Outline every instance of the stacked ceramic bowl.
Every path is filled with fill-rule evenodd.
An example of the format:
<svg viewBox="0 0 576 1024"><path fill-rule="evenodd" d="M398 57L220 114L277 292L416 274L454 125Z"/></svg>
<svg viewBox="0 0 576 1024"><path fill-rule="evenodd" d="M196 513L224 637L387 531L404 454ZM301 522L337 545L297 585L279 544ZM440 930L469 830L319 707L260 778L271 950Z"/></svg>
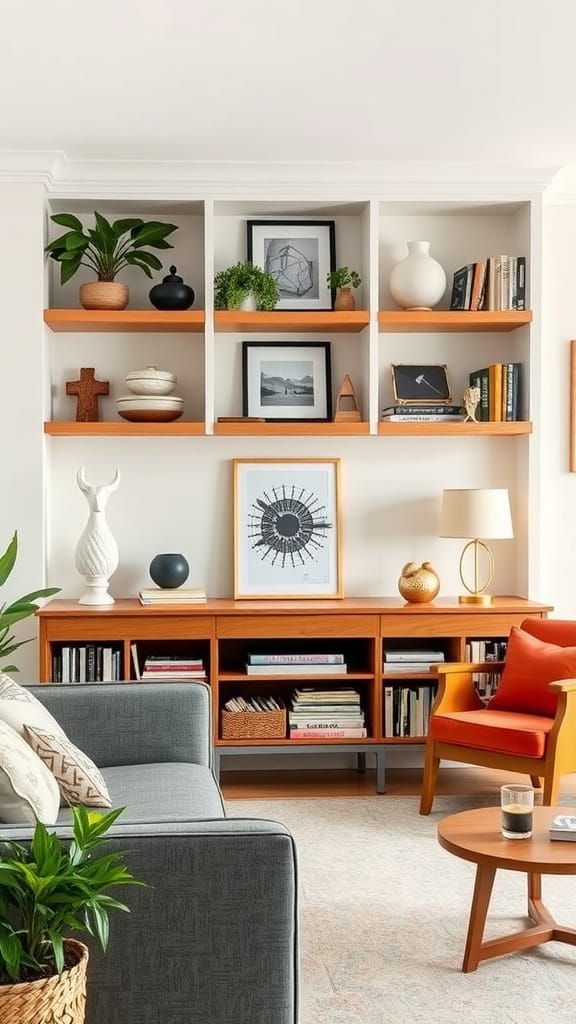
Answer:
<svg viewBox="0 0 576 1024"><path fill-rule="evenodd" d="M126 420L136 422L167 422L179 418L183 411L183 399L172 394L177 382L175 375L167 371L159 370L154 366L149 366L144 369L130 372L126 376L126 385L131 394L117 399L118 414Z"/></svg>

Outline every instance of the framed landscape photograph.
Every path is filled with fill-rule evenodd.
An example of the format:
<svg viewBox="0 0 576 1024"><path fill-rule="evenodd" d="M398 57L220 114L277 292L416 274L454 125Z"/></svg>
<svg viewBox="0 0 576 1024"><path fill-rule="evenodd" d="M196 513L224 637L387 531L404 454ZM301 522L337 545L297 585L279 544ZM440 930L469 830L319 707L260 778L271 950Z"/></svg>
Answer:
<svg viewBox="0 0 576 1024"><path fill-rule="evenodd" d="M335 221L249 220L247 224L247 260L262 268L274 278L279 286L280 296L276 308L280 310L332 310L334 295L326 283L327 274L336 269L335 248Z"/></svg>
<svg viewBox="0 0 576 1024"><path fill-rule="evenodd" d="M245 342L242 349L243 373L243 415L278 421L329 421L332 415L331 370L331 348L329 342Z"/></svg>
<svg viewBox="0 0 576 1024"><path fill-rule="evenodd" d="M234 515L234 598L289 598L342 597L341 558L342 537L340 495L340 460L336 458L322 459L233 459Z"/></svg>
<svg viewBox="0 0 576 1024"><path fill-rule="evenodd" d="M395 401L399 403L422 403L431 404L435 403L444 404L451 402L451 392L446 365L440 364L392 364L391 368Z"/></svg>

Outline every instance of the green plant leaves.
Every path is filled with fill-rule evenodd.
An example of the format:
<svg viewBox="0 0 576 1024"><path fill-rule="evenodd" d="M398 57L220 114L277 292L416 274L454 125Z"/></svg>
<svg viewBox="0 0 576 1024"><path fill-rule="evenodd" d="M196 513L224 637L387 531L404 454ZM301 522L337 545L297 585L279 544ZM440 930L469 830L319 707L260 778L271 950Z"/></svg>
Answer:
<svg viewBox="0 0 576 1024"><path fill-rule="evenodd" d="M82 225L79 219L75 215L66 213L52 215L50 219L55 223L62 226L68 227L75 231L82 232Z"/></svg>
<svg viewBox="0 0 576 1024"><path fill-rule="evenodd" d="M174 247L165 238L177 229L177 225L155 221L146 222L139 218L124 218L111 222L98 211L94 211L94 226L85 231L79 219L74 214L58 214L51 217L52 222L71 229L46 245L45 250L50 258L61 264L60 278L62 285L71 279L82 265L94 272L100 280L112 281L126 265L138 267L151 279L151 269L160 270L163 266L156 256L143 250L146 246L158 249L169 249Z"/></svg>
<svg viewBox="0 0 576 1024"><path fill-rule="evenodd" d="M15 531L11 540L5 552L0 558L0 586L4 584L8 578L15 564L17 553L17 531Z"/></svg>
<svg viewBox="0 0 576 1024"><path fill-rule="evenodd" d="M37 599L51 596L59 592L60 588L50 587L37 590L29 593L9 604L3 603L0 607L0 659L4 658L29 641L27 640L17 641L9 631L14 624L32 615L38 610ZM0 586L6 583L14 567L18 549L18 538L16 530L5 552L0 558ZM2 666L2 671L17 671L16 666Z"/></svg>
<svg viewBox="0 0 576 1024"><path fill-rule="evenodd" d="M256 297L258 309L269 310L276 306L279 299L279 291L277 283L274 278L259 267L248 262L239 262L233 266L218 272L214 279L214 300L216 309L237 309L245 297L251 293Z"/></svg>

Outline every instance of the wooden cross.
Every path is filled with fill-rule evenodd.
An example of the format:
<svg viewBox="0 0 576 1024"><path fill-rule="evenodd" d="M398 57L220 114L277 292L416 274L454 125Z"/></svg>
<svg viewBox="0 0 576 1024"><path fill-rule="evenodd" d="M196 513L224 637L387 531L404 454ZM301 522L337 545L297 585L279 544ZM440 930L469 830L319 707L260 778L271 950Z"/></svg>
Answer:
<svg viewBox="0 0 576 1024"><path fill-rule="evenodd" d="M109 395L109 382L96 380L94 376L95 371L94 367L83 367L80 371L80 380L66 382L66 395L77 396L76 422L92 422L99 421L98 395Z"/></svg>

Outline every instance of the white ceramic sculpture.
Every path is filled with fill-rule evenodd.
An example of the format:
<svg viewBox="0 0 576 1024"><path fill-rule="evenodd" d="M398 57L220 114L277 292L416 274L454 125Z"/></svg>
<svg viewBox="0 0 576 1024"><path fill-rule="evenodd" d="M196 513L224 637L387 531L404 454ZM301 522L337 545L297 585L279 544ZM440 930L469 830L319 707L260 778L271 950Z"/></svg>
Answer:
<svg viewBox="0 0 576 1024"><path fill-rule="evenodd" d="M116 570L119 560L119 551L115 540L106 521L105 510L108 499L117 488L120 481L120 473L117 468L114 479L110 483L101 485L90 485L85 478L83 465L77 470L77 481L80 489L86 497L90 509L87 523L77 545L75 555L75 564L87 587L86 593L79 599L79 604L94 605L109 605L114 603L114 599L108 592L109 579Z"/></svg>
<svg viewBox="0 0 576 1024"><path fill-rule="evenodd" d="M429 254L430 241L411 241L407 243L408 256L401 260L393 267L389 282L390 293L399 306L405 309L431 309L441 300L446 288L446 275L442 265Z"/></svg>

